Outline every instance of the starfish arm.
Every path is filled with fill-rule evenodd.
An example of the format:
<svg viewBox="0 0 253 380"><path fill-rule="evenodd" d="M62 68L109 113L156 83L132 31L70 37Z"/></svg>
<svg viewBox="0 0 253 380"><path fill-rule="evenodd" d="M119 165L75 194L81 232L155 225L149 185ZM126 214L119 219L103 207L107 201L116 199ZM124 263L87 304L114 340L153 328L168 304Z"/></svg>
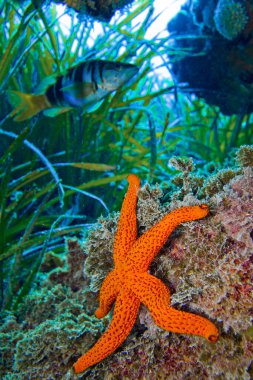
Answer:
<svg viewBox="0 0 253 380"><path fill-rule="evenodd" d="M203 204L199 206L188 206L177 209L171 212L167 215L158 223L152 227L136 240L126 258L126 264L128 268L134 270L138 267L138 272L146 272L148 269L152 261L159 251L163 246L174 229L180 224L184 222L195 220L203 218L208 214L209 210L207 205Z"/></svg>
<svg viewBox="0 0 253 380"><path fill-rule="evenodd" d="M103 282L103 283L100 290L99 299L99 307L95 312L96 317L98 318L102 318L106 315L107 315L111 308L113 303L115 300L119 292L119 283L118 276L116 270L114 270L108 274Z"/></svg>
<svg viewBox="0 0 253 380"><path fill-rule="evenodd" d="M146 273L134 276L133 275L133 280L128 282L132 290L140 300L149 310L156 324L163 329L176 333L191 334L201 336L212 342L218 341L218 331L214 324L207 319L203 317L190 313L177 310L169 306L170 302L170 295L169 291L162 281L151 275Z"/></svg>
<svg viewBox="0 0 253 380"><path fill-rule="evenodd" d="M76 373L82 372L89 367L99 362L114 352L125 340L129 334L136 320L140 303L138 299L131 291L125 290L121 290L121 292L118 296L115 305L113 317L109 328L89 351L78 359L74 365L74 369Z"/></svg>
<svg viewBox="0 0 253 380"><path fill-rule="evenodd" d="M137 194L140 187L140 180L135 174L131 174L127 177L129 184L128 190L124 199L122 206L116 234L114 244L114 261L116 266L119 263L123 263L124 259L133 243L137 237L137 220L136 216Z"/></svg>

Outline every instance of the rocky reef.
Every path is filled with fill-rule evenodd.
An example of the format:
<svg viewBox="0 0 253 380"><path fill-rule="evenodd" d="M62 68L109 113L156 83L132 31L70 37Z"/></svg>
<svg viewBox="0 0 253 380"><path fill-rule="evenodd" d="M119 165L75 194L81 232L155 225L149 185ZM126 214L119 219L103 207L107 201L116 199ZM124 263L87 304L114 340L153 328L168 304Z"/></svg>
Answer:
<svg viewBox="0 0 253 380"><path fill-rule="evenodd" d="M36 6L34 7L39 7L45 4L50 6L50 3L55 2L53 3L67 5L68 8L73 10L79 14L81 20L87 20L87 18L91 18L100 21L109 22L114 15L117 11L123 11L127 5L130 5L134 0L32 0L32 3ZM26 4L26 0L13 0L21 5Z"/></svg>
<svg viewBox="0 0 253 380"><path fill-rule="evenodd" d="M90 16L95 19L102 21L108 21L112 18L116 11L120 11L127 5L133 2L133 0L53 0L57 3L67 4L67 6L73 9L80 14L87 15L85 16Z"/></svg>
<svg viewBox="0 0 253 380"><path fill-rule="evenodd" d="M74 375L72 365L79 356L90 348L108 325L110 317L98 321L93 315L98 303L98 290L103 279L112 267L112 252L114 236L117 227L118 213L100 219L83 242L74 239L67 242L66 253L61 256L50 253L45 256L41 274L31 293L15 313L2 312L0 333L1 349L0 377L4 379L95 379L200 379L227 379L250 380L253 375L253 329L252 325L253 311L252 305L253 293L252 278L253 266L253 146L242 146L236 154L237 166L214 172L211 176L207 170L201 174L197 173L192 160L175 157L170 162L180 173L166 186L145 184L138 193L138 227L140 235L174 208L201 201L209 203L211 214L201 221L189 222L176 229L151 266L150 272L160 278L171 290L173 307L208 317L218 328L221 334L217 343L211 344L198 337L170 333L157 327L145 307L141 307L137 322L125 343L112 355L82 374Z"/></svg>
<svg viewBox="0 0 253 380"><path fill-rule="evenodd" d="M173 47L182 50L182 54L178 60L172 59L171 66L174 76L178 84L185 83L189 84L187 90L204 99L210 105L217 105L223 113L227 115L253 112L252 93L253 68L252 63L253 0L193 0L187 2L173 20L169 22L168 27L171 37Z"/></svg>

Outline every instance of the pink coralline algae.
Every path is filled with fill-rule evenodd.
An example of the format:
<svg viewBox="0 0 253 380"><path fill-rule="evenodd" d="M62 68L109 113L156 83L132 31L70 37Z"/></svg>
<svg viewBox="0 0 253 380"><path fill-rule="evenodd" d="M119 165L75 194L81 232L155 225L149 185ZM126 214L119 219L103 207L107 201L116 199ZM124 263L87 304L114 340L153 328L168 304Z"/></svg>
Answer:
<svg viewBox="0 0 253 380"><path fill-rule="evenodd" d="M252 283L253 263L253 242L252 238L253 224L253 182L252 169L248 168L245 172L232 180L225 190L210 199L216 212L207 222L200 225L191 225L186 237L182 235L175 241L169 254L165 253L160 259L162 266L170 267L175 274L174 287L178 290L175 296L178 300L181 291L183 295L191 284L191 291L199 296L193 296L192 303L193 307L201 306L210 317L222 322L224 331L228 332L230 328L236 333L241 333L252 326L252 311L253 287ZM182 266L185 276L176 277Z"/></svg>

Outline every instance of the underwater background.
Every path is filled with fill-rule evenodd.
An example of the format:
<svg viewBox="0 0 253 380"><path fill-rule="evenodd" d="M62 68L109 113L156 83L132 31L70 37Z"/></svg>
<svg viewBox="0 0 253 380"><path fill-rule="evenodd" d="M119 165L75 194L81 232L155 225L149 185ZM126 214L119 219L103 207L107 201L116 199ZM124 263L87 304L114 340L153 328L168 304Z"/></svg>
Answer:
<svg viewBox="0 0 253 380"><path fill-rule="evenodd" d="M253 0L209 0L167 1L165 31L161 30L158 10L162 0L6 0L0 0L0 310L0 378L5 380L34 379L243 379L253 379L253 277ZM99 320L94 313L98 306L99 290L103 281L113 267L113 247L120 210L127 188L127 178L133 172L142 180L137 205L138 236L142 235L168 213L183 206L207 203L211 212L206 218L181 225L175 230L151 265L149 272L164 282L171 293L171 305L177 309L203 316L212 321L219 331L219 340L213 344L195 335L177 334L158 328L145 305L141 306L135 325L126 340L114 353L82 373L76 374L72 365L89 350L108 328L113 313ZM129 64L133 71L125 73Z"/></svg>

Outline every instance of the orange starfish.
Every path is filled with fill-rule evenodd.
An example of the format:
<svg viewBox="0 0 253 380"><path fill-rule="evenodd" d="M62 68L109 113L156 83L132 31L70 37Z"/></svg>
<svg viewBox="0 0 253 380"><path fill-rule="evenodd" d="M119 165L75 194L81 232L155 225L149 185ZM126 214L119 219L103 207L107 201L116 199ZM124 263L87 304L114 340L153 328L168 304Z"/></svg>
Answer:
<svg viewBox="0 0 253 380"><path fill-rule="evenodd" d="M140 187L140 180L136 175L132 174L128 177L129 187L123 203L114 244L114 269L108 274L103 283L100 292L100 304L95 314L98 319L107 315L116 299L112 321L108 329L91 349L77 360L74 366L75 372L79 373L99 362L112 353L123 343L129 334L136 320L140 304L143 303L149 310L154 320L159 327L172 332L199 335L214 343L218 338L218 330L208 319L191 313L179 311L170 306L170 293L162 281L151 275L147 271L152 261L177 225L183 222L200 219L206 216L209 211L207 205L181 207L171 212L141 236L137 239L137 220L136 216L137 194Z"/></svg>

